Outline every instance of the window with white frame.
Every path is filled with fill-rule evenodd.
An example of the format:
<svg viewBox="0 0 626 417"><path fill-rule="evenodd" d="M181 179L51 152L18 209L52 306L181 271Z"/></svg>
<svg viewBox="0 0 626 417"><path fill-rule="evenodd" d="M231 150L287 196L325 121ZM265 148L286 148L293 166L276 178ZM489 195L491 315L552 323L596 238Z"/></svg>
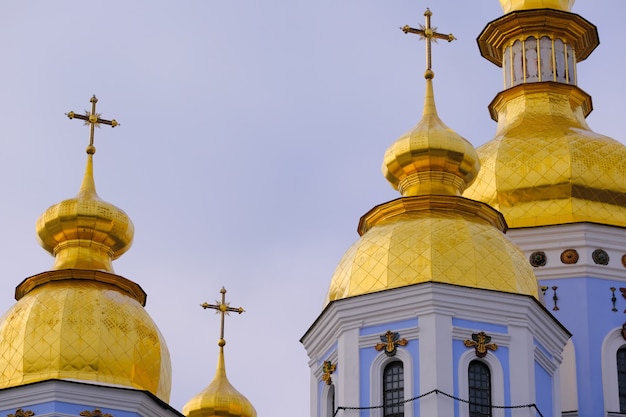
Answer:
<svg viewBox="0 0 626 417"><path fill-rule="evenodd" d="M619 370L620 365L625 366L621 363L620 354L621 351L623 356L626 352L626 342L621 332L623 328L619 327L614 329L608 333L603 342L602 347L602 354L601 365L605 412L614 413L626 413L624 406L626 399L623 395L626 387L623 382L626 378L626 376L620 376Z"/></svg>

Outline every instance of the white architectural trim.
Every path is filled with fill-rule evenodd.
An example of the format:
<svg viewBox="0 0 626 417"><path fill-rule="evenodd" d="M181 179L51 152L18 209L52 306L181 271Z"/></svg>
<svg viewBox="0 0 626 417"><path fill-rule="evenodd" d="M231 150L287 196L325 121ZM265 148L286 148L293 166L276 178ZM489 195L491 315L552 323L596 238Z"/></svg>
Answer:
<svg viewBox="0 0 626 417"><path fill-rule="evenodd" d="M483 362L488 366L491 373L491 383L492 405L499 406L505 405L504 396L504 378L502 365L496 356L490 353L483 358L478 358L473 350L469 350L462 354L459 360L458 372L459 390L458 390L460 398L469 400L468 372L470 361L477 360ZM469 416L469 405L464 402L459 402L460 417L465 417ZM492 413L493 417L504 417L505 413L505 409L501 408L494 408Z"/></svg>
<svg viewBox="0 0 626 417"><path fill-rule="evenodd" d="M604 401L605 412L619 412L619 399L616 355L619 348L626 346L626 340L622 337L621 332L622 328L618 327L610 331L603 341L602 345L601 360Z"/></svg>
<svg viewBox="0 0 626 417"><path fill-rule="evenodd" d="M322 391L321 399L322 405L321 403L322 417L333 417L336 405L336 389L335 385L331 383L332 384L324 384Z"/></svg>
<svg viewBox="0 0 626 417"><path fill-rule="evenodd" d="M575 346L570 338L565 347L563 353L563 361L560 367L560 381L561 407L564 417L569 412L577 412L578 408L577 378L575 352ZM572 413L568 414L569 417Z"/></svg>
<svg viewBox="0 0 626 417"><path fill-rule="evenodd" d="M385 353L380 353L373 361L370 368L370 394L371 406L378 406L383 404L383 397L382 393L383 381L383 372L386 365L390 363L398 360L403 363L404 379L404 400L414 397L414 388L413 384L415 371L412 357L406 350L398 349L395 356L389 358ZM404 409L404 417L413 417L414 403L406 403ZM370 417L382 417L384 413L382 408L376 408L371 410Z"/></svg>

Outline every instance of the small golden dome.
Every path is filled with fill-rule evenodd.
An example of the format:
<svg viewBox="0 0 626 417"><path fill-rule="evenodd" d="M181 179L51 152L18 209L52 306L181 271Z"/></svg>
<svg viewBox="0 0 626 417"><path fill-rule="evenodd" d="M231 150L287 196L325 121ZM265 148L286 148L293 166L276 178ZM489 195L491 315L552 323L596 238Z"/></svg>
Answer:
<svg viewBox="0 0 626 417"><path fill-rule="evenodd" d="M453 195L459 196L474 180L480 168L478 156L475 149L470 143L444 124L438 116L435 104L432 82L433 72L427 70L425 100L423 114L421 119L414 129L403 135L387 149L382 167L383 174L395 189L399 190L403 196L412 196L432 194Z"/></svg>
<svg viewBox="0 0 626 417"><path fill-rule="evenodd" d="M169 401L171 385L171 369L169 353L163 337L146 311L132 294L121 289L121 285L107 284L102 281L116 282L127 281L121 277L98 271L63 270L44 273L26 280L18 289L19 300L0 320L0 389L51 379L70 379L117 385L149 391L164 401ZM20 291L21 286L29 287L29 280L38 280L44 283L29 291ZM136 284L124 282L131 289Z"/></svg>
<svg viewBox="0 0 626 417"><path fill-rule="evenodd" d="M570 12L576 0L500 0L500 3L505 13L508 13L513 11L524 10L547 8L569 12Z"/></svg>
<svg viewBox="0 0 626 417"><path fill-rule="evenodd" d="M188 401L183 408L182 413L188 417L256 417L256 411L248 399L234 388L227 379L226 375L223 346L224 343L220 343L220 347L217 368L215 376L212 382L205 389Z"/></svg>
<svg viewBox="0 0 626 417"><path fill-rule="evenodd" d="M55 257L55 262L52 269L56 270L73 268L99 270L113 273L112 260L116 259L128 250L131 246L134 234L134 227L129 217L120 209L109 203L103 201L97 196L93 175L93 157L94 149L88 155L87 164L81 188L76 197L71 199L65 200L48 208L37 221L37 234L41 246Z"/></svg>

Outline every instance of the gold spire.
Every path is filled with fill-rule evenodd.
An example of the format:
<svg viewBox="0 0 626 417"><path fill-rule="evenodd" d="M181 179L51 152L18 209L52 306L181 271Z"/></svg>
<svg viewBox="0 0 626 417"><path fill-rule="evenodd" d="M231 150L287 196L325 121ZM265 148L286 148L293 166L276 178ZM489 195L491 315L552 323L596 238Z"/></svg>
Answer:
<svg viewBox="0 0 626 417"><path fill-rule="evenodd" d="M134 227L129 217L120 209L111 204L101 200L97 194L93 174L93 156L96 151L94 144L94 128L104 124L114 127L119 125L117 121L103 119L96 112L97 97L93 96L90 100L92 107L84 116L69 112L67 117L84 120L86 125L90 125L90 141L86 149L87 161L85 172L79 192L75 198L66 200L50 207L37 221L37 233L41 246L56 257L52 269L56 270L73 268L113 272L112 260L116 259L130 248L134 234Z"/></svg>
<svg viewBox="0 0 626 417"><path fill-rule="evenodd" d="M502 215L486 204L461 197L462 191L473 181L480 169L477 153L471 144L446 126L438 117L435 105L432 81L434 74L431 67L430 42L433 38L452 40L454 36L438 34L430 27L431 12L426 10L426 26L420 29L404 28L405 33L418 33L427 40L426 90L422 117L417 126L390 146L385 155L382 169L385 176L403 197L377 206L361 217L358 228L361 237L346 252L332 277L327 297L327 302L354 296L429 282L450 284L467 287L538 296L536 278L523 253L504 236L507 226Z"/></svg>
<svg viewBox="0 0 626 417"><path fill-rule="evenodd" d="M401 29L406 33L414 33L426 40L426 70L424 75L426 82L423 116L414 129L404 135L388 148L384 158L382 169L385 176L395 189L398 189L403 196L412 196L429 194L460 195L467 186L472 182L479 170L478 158L474 148L470 143L445 125L438 116L435 104L432 80L435 74L432 70L431 41L435 39L445 39L450 42L456 38L451 34L443 34L436 32L436 28L432 28L430 19L432 12L427 8L425 15L426 24L417 30L406 25Z"/></svg>
<svg viewBox="0 0 626 417"><path fill-rule="evenodd" d="M205 389L188 401L183 408L183 414L188 417L256 417L256 411L248 399L236 390L229 382L226 375L224 355L224 347L226 343L224 336L224 317L230 312L235 312L240 314L245 311L242 307L234 308L229 306L225 299L226 289L223 287L220 291L221 295L221 300L215 304L202 303L201 307L205 309L214 309L220 316L220 338L218 342L219 350L217 367L214 379Z"/></svg>

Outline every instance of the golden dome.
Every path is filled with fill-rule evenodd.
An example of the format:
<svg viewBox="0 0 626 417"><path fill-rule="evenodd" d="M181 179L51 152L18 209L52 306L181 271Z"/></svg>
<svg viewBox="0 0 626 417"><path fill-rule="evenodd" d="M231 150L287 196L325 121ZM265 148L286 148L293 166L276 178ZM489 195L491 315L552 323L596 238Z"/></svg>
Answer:
<svg viewBox="0 0 626 417"><path fill-rule="evenodd" d="M118 385L148 391L168 402L171 386L171 369L169 353L164 340L158 329L138 300L142 298L135 284L118 276L98 271L65 270L48 272L30 278L18 287L18 301L0 320L0 389L7 388L49 379L68 379Z"/></svg>
<svg viewBox="0 0 626 417"><path fill-rule="evenodd" d="M202 391L191 399L183 408L182 413L188 417L256 417L256 411L248 399L240 393L231 385L226 376L223 347L225 343L221 338L217 369L215 376L212 382Z"/></svg>
<svg viewBox="0 0 626 417"><path fill-rule="evenodd" d="M576 0L500 0L500 3L505 13L508 13L513 11L524 10L547 8L570 12Z"/></svg>
<svg viewBox="0 0 626 417"><path fill-rule="evenodd" d="M129 217L120 209L109 203L103 201L97 196L93 175L93 155L95 148L89 147L87 164L81 188L76 197L61 202L52 206L38 219L36 228L39 241L43 248L55 256L55 262L52 269L57 270L71 268L100 270L113 273L112 260L116 259L128 250L131 246L134 234L134 227Z"/></svg>
<svg viewBox="0 0 626 417"><path fill-rule="evenodd" d="M524 255L503 233L506 226L501 215L487 205L460 197L444 196L403 197L377 207L361 218L361 238L350 247L341 260L332 278L326 302L349 297L426 282L434 282L538 296L536 279L530 265Z"/></svg>
<svg viewBox="0 0 626 417"><path fill-rule="evenodd" d="M527 227L579 222L593 222L626 227L626 146L611 138L592 132L584 119L590 108L588 96L576 87L558 83L532 83L521 85L501 92L490 106L499 123L495 138L479 148L482 170L473 186L467 189L463 196L485 202L503 213L510 227Z"/></svg>
<svg viewBox="0 0 626 417"><path fill-rule="evenodd" d="M80 117L72 112L67 116L88 121L92 130L91 142L87 149L87 166L80 191L76 197L52 206L37 221L37 232L41 245L56 257L53 269L26 279L16 289L17 302L0 320L0 389L51 379L67 379L114 385L149 391L164 401L169 401L171 385L171 368L169 352L160 332L144 308L146 293L134 282L112 273L111 261L122 255L131 245L134 229L131 221L123 211L101 200L96 194L93 176L93 127L99 123L107 123L117 127L117 122L100 119L95 110L96 96L91 99L92 112Z"/></svg>
<svg viewBox="0 0 626 417"><path fill-rule="evenodd" d="M435 105L432 81L434 75L431 71L426 73L426 87L424 108L422 117L418 124L410 131L402 136L388 148L385 154L382 170L387 180L404 196L411 196L431 194L460 195L467 186L472 183L480 169L479 159L475 149L470 143L444 124L438 116Z"/></svg>
<svg viewBox="0 0 626 417"><path fill-rule="evenodd" d="M422 119L412 131L402 137L390 147L385 156L383 172L392 185L401 191L404 197L375 207L361 218L358 230L361 238L350 247L341 260L332 278L326 302L426 282L434 282L529 295L538 298L538 286L532 268L521 251L505 237L506 223L502 215L486 204L461 197L460 193L472 182L480 168L477 154L471 144L443 124L436 113L432 88L432 72L427 69L425 106Z"/></svg>

